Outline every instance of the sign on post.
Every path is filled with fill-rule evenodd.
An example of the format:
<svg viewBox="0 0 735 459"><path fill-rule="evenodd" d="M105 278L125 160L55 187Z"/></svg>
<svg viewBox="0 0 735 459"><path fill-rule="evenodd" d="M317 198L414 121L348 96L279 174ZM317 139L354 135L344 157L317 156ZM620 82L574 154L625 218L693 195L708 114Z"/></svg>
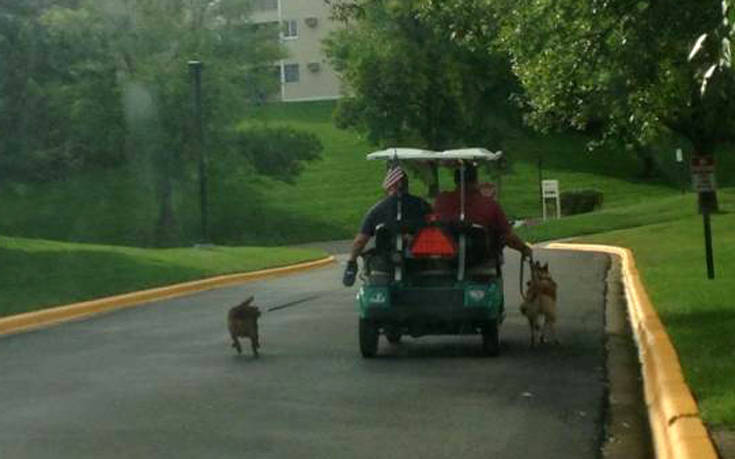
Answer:
<svg viewBox="0 0 735 459"><path fill-rule="evenodd" d="M553 199L555 202L556 218L560 218L561 214L560 206L559 185L559 180L543 180L542 183L543 214L543 219L546 220L547 216L546 205L547 199Z"/></svg>
<svg viewBox="0 0 735 459"><path fill-rule="evenodd" d="M710 156L694 156L691 160L691 167L692 181L694 188L697 192L712 192L716 191L715 169L715 164L714 157Z"/></svg>
<svg viewBox="0 0 735 459"><path fill-rule="evenodd" d="M710 213L715 207L716 186L715 177L715 161L713 156L707 155L695 155L691 161L691 169L693 186L699 194L699 199L700 207L703 217L707 272L707 276L710 280L715 278L713 255Z"/></svg>

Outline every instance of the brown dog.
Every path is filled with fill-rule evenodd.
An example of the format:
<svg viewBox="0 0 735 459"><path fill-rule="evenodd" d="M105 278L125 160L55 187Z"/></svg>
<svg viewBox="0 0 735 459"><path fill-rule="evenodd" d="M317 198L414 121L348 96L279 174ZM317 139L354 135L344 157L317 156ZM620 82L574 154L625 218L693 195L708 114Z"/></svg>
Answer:
<svg viewBox="0 0 735 459"><path fill-rule="evenodd" d="M258 357L259 340L257 319L260 315L259 308L250 305L255 298L251 296L240 304L230 309L228 315L228 329L233 341L232 345L237 351L239 355L243 351L237 337L245 338L246 337L250 339L253 353L255 357Z"/></svg>
<svg viewBox="0 0 735 459"><path fill-rule="evenodd" d="M548 263L542 266L539 262L535 262L532 266L532 276L531 280L527 282L527 289L522 303L520 307L522 313L527 317L531 331L531 347L535 346L538 338L542 343L548 341L558 344L555 328L556 316L557 285L551 277L548 267ZM544 319L543 329L541 329L540 319L542 315Z"/></svg>

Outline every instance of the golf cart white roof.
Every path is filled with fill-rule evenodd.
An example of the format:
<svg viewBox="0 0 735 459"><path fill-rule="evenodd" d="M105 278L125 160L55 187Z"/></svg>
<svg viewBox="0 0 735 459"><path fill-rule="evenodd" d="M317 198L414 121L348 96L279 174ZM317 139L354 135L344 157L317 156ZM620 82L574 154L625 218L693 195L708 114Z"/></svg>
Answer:
<svg viewBox="0 0 735 459"><path fill-rule="evenodd" d="M367 155L367 160L389 160L393 159L404 160L434 161L439 160L460 160L483 161L493 161L499 159L502 155L502 151L492 152L483 148L468 148L447 150L439 152L435 151L409 148L390 148L374 152Z"/></svg>

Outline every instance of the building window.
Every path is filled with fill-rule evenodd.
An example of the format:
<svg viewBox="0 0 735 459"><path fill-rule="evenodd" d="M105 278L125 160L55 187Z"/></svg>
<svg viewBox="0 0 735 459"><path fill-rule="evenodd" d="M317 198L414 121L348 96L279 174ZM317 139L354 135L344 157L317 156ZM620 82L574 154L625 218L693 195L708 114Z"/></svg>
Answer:
<svg viewBox="0 0 735 459"><path fill-rule="evenodd" d="M278 7L278 0L254 0L254 9L257 11L263 11L276 10Z"/></svg>
<svg viewBox="0 0 735 459"><path fill-rule="evenodd" d="M298 21L294 20L290 20L286 21L283 21L283 37L287 39L293 39L298 38Z"/></svg>
<svg viewBox="0 0 735 459"><path fill-rule="evenodd" d="M284 81L287 83L293 82L297 82L300 80L299 69L299 64L284 64Z"/></svg>

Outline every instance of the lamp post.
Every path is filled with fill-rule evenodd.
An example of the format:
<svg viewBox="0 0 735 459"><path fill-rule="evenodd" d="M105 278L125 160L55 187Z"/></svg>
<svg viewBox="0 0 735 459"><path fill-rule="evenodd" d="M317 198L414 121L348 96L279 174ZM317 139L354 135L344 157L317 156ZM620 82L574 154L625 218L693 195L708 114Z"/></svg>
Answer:
<svg viewBox="0 0 735 459"><path fill-rule="evenodd" d="M206 160L203 145L202 97L201 88L201 83L203 64L201 61L191 60L188 65L192 81L192 103L194 123L194 144L198 160L198 172L200 188L201 235L201 242L208 243L207 202L207 191Z"/></svg>

